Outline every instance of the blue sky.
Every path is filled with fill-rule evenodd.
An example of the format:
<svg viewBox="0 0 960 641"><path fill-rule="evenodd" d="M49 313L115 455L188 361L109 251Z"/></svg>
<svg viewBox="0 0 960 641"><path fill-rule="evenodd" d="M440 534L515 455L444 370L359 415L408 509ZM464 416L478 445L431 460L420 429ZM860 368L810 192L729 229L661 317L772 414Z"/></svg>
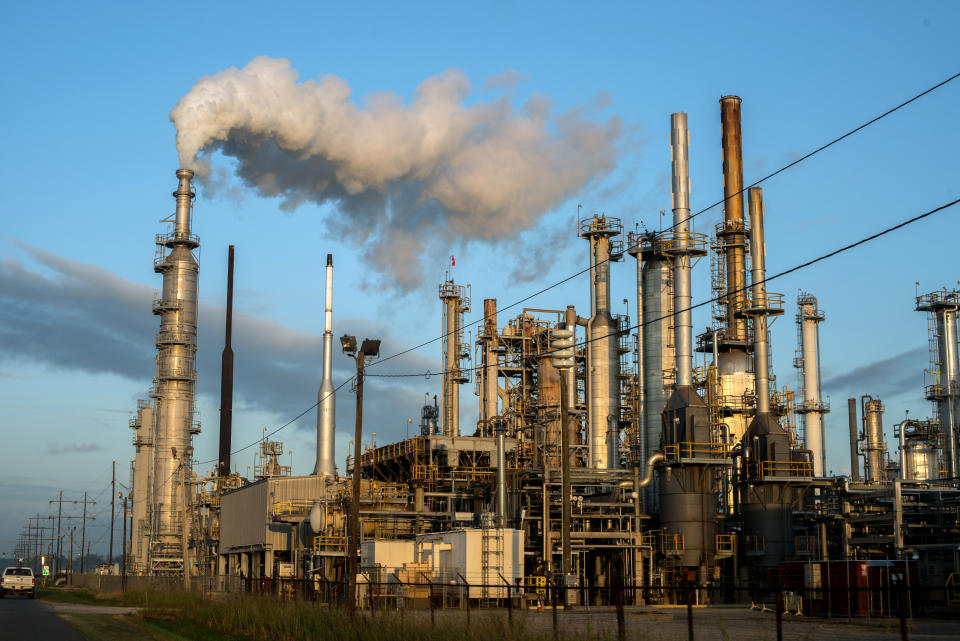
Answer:
<svg viewBox="0 0 960 641"><path fill-rule="evenodd" d="M344 237L336 205L306 204L291 212L235 182L215 194L200 188L194 231L201 237L199 388L204 431L195 441L199 461L215 457L226 246L237 245L237 397L234 445L244 445L312 405L319 380L323 263L328 251L336 256L335 331L383 338L382 353L391 354L439 335L440 315L436 290L450 253L457 255L456 279L472 285L475 319L483 298L496 297L503 306L583 268L587 251L573 231L577 205L651 227L669 206L669 113L688 112L694 210L721 198L719 96L742 96L745 181L752 181L960 70L960 45L954 35L960 12L955 3L809 3L793 11L772 3L688 3L680 10L667 3L475 3L233 3L177 7L100 3L21 4L10 7L3 49L7 90L0 111L5 123L0 161L0 299L0 430L7 455L0 473L0 552L10 551L28 514L44 513L60 488L75 499L86 490L99 498L93 548L105 549L110 461L117 460L122 482L133 452L127 418L153 376L151 296L161 281L152 271L153 237L170 211L178 159L169 112L199 79L263 56L288 59L302 81L331 73L349 85L353 102L366 107L372 95L390 91L408 104L421 82L451 69L462 71L473 86L466 106L505 98L519 110L530 98L548 97L555 113L580 109L588 121L621 120L616 166L537 214L530 229L494 244L453 238L429 245L423 284L403 291L379 285L362 243ZM926 319L912 309L916 280L922 292L957 284L955 248L960 210L955 209L770 285L787 296L787 314L772 326L777 383L796 387L794 303L798 288L816 294L828 319L821 329L823 378L836 410L827 417L828 469L848 469L844 404L847 395L878 394L887 402L887 429L909 409L912 416L928 415L921 388L927 358ZM769 272L778 271L960 196L959 80L765 184ZM366 423L380 442L394 439L438 385L434 378L371 381ZM295 472L308 473L313 466L312 414L280 434L292 452ZM529 307L589 306L583 276L533 299ZM393 372L440 370L438 342L390 364ZM615 305L633 310L634 266L630 259L613 267ZM341 395L338 405L338 460L342 460L352 424L352 396ZM512 90L484 90L486 80L510 69L524 79ZM694 272L694 300L708 297L709 269L705 261ZM719 207L697 219L695 229L707 232L721 215ZM464 423L472 421L472 386L463 386ZM233 459L240 472L252 463L252 449ZM350 364L338 356L336 375L345 376ZM702 312L694 317L698 330L709 322Z"/></svg>

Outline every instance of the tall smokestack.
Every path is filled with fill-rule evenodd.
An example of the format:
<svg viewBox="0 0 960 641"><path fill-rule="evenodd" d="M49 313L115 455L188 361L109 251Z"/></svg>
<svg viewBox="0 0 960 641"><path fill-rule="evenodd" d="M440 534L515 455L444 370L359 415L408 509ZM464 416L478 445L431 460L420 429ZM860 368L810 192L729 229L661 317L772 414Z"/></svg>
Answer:
<svg viewBox="0 0 960 641"><path fill-rule="evenodd" d="M740 98L736 96L726 96L720 99L723 161L724 221L719 234L723 240L725 258L727 318L729 337L737 341L747 341L747 320L740 314L746 306L746 270L745 255L746 237L744 224L741 119Z"/></svg>
<svg viewBox="0 0 960 641"><path fill-rule="evenodd" d="M692 372L693 361L692 348L691 281L691 256L686 252L690 235L689 208L690 188L688 146L689 138L686 112L671 114L671 148L672 170L673 220L678 249L674 264L674 292L676 363L677 368L676 383L677 387L684 387L693 385Z"/></svg>
<svg viewBox="0 0 960 641"><path fill-rule="evenodd" d="M751 287L754 306L761 312L756 315L754 330L754 366L755 372L756 408L757 414L766 414L770 412L769 369L767 335L767 320L762 308L767 308L767 299L765 279L764 213L761 187L754 187L749 189L749 212L751 224Z"/></svg>
<svg viewBox="0 0 960 641"><path fill-rule="evenodd" d="M326 268L324 332L323 339L323 368L322 381L318 394L317 435L317 458L313 475L334 476L336 472L334 459L335 439L335 394L332 378L332 356L333 342L332 319L332 301L333 271L332 254L328 254Z"/></svg>
<svg viewBox="0 0 960 641"><path fill-rule="evenodd" d="M225 334L225 346L222 353L221 390L219 448L219 476L226 476L230 475L230 463L232 435L232 410L234 359L232 347L232 320L234 269L234 259L235 247L230 244L228 252L228 265Z"/></svg>

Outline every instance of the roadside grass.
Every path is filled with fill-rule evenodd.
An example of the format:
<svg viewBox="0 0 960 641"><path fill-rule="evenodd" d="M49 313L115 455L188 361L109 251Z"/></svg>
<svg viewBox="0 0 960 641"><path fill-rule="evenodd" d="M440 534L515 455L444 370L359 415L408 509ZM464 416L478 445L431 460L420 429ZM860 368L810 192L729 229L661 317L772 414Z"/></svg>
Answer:
<svg viewBox="0 0 960 641"><path fill-rule="evenodd" d="M200 597L191 593L162 591L129 591L121 593L98 592L84 588L62 587L44 587L37 590L37 597L43 600L64 603L122 606L148 608L167 608L190 607L200 601Z"/></svg>
<svg viewBox="0 0 960 641"><path fill-rule="evenodd" d="M143 613L147 617L171 616L205 626L227 635L243 635L257 641L448 641L488 641L493 638L508 641L547 641L553 639L552 631L532 632L520 622L510 627L505 616L475 613L469 626L463 612L437 614L435 626L431 624L428 612L410 612L403 616L395 612L364 612L351 619L342 610L330 609L313 603L254 597L234 596L224 600L200 602L193 607L174 610L152 609Z"/></svg>
<svg viewBox="0 0 960 641"><path fill-rule="evenodd" d="M251 641L249 637L234 635L225 635L211 628L180 619L166 618L145 618L139 615L75 614L60 614L61 618L83 635L87 639L91 641L107 640L112 641Z"/></svg>

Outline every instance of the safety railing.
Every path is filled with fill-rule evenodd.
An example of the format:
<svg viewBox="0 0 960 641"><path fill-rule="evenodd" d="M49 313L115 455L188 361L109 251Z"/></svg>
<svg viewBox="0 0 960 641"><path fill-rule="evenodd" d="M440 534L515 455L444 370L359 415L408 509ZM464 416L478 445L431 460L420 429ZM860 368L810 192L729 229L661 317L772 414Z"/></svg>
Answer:
<svg viewBox="0 0 960 641"><path fill-rule="evenodd" d="M346 538L341 536L315 536L313 539L313 552L329 552L342 553L346 548Z"/></svg>
<svg viewBox="0 0 960 641"><path fill-rule="evenodd" d="M593 234L612 235L617 235L622 233L622 224L619 218L602 216L593 216L580 221L580 236L588 236Z"/></svg>
<svg viewBox="0 0 960 641"><path fill-rule="evenodd" d="M788 476L795 477L812 476L812 463L804 461L791 461L787 462L779 461L763 461L761 467L763 477L778 476Z"/></svg>
<svg viewBox="0 0 960 641"><path fill-rule="evenodd" d="M665 253L673 253L684 251L699 253L705 253L708 245L708 238L706 234L694 232L669 231L661 233L658 237L658 248Z"/></svg>
<svg viewBox="0 0 960 641"><path fill-rule="evenodd" d="M745 292L747 310L767 312L768 313L782 313L784 308L784 295L781 293L765 292Z"/></svg>
<svg viewBox="0 0 960 641"><path fill-rule="evenodd" d="M152 306L152 310L155 315L165 311L174 311L180 309L182 302L180 299L166 299L158 298L153 301Z"/></svg>
<svg viewBox="0 0 960 641"><path fill-rule="evenodd" d="M736 534L718 534L716 537L716 544L715 549L718 554L731 553L735 552L736 542Z"/></svg>
<svg viewBox="0 0 960 641"><path fill-rule="evenodd" d="M730 450L729 444L725 443L699 442L682 442L670 445L667 445L664 449L667 459L690 458L717 457L723 457L728 455Z"/></svg>
<svg viewBox="0 0 960 641"><path fill-rule="evenodd" d="M275 517L282 516L288 516L301 515L309 513L315 501L309 500L287 500L273 503L271 507L271 515Z"/></svg>
<svg viewBox="0 0 960 641"><path fill-rule="evenodd" d="M172 233L158 234L156 236L156 244L159 245L169 246L180 243L190 245L194 247L199 246L200 242L198 236L192 233L176 232L170 232Z"/></svg>

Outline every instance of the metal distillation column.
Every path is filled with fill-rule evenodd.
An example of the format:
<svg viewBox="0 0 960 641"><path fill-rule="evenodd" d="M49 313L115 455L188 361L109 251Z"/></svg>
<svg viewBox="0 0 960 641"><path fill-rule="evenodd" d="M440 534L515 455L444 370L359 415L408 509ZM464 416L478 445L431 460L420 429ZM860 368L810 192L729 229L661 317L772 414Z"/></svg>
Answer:
<svg viewBox="0 0 960 641"><path fill-rule="evenodd" d="M865 480L869 483L880 483L886 480L886 473L884 465L884 457L886 450L886 445L883 438L882 419L884 408L881 400L867 395L861 397L862 413L864 428L863 436L865 443L863 450L865 457Z"/></svg>
<svg viewBox="0 0 960 641"><path fill-rule="evenodd" d="M459 436L459 385L468 380L461 368L461 359L468 355L462 343L462 314L470 309L469 299L466 295L464 287L456 285L450 278L439 286L439 297L443 305L442 321L443 325L442 356L443 369L442 376L443 403L442 414L442 434L446 436Z"/></svg>
<svg viewBox="0 0 960 641"><path fill-rule="evenodd" d="M332 254L328 254L325 272L325 302L323 348L323 364L322 381L318 393L317 436L317 456L313 475L329 477L336 475L335 456L335 393L332 376L333 333L332 326L333 269Z"/></svg>
<svg viewBox="0 0 960 641"><path fill-rule="evenodd" d="M934 354L935 360L932 369L937 372L936 384L926 386L926 398L935 404L937 417L941 420L943 438L943 456L947 474L951 478L956 478L960 472L960 464L957 439L960 434L960 365L958 361L958 337L957 315L960 308L960 292L943 290L917 297L916 310L927 312L934 324L933 328Z"/></svg>
<svg viewBox="0 0 960 641"><path fill-rule="evenodd" d="M820 385L819 324L826 318L819 308L816 297L806 293L799 293L797 301L798 310L796 318L800 336L800 359L794 363L800 369L803 398L802 404L796 411L804 417L805 446L812 452L813 474L817 477L823 476L825 460L823 429L823 414L829 411L825 403L821 401Z"/></svg>
<svg viewBox="0 0 960 641"><path fill-rule="evenodd" d="M151 565L154 572L182 572L186 562L182 554L184 531L184 471L190 469L191 444L192 434L199 432L199 423L194 420L198 269L192 250L199 246L199 240L191 232L192 201L195 196L191 186L192 170L180 169L175 173L180 183L174 195L176 202L174 233L158 235L159 258L155 263L155 271L163 275L163 287L161 297L153 303L153 311L161 317L160 331L157 336L156 422L154 495L151 554ZM163 248L170 249L164 256Z"/></svg>
<svg viewBox="0 0 960 641"><path fill-rule="evenodd" d="M674 234L677 239L674 262L674 300L675 320L674 329L676 356L676 387L692 386L693 382L692 372L693 364L692 336L691 287L691 255L687 253L690 228L689 196L690 192L688 147L689 141L686 113L680 112L671 115L671 152L673 169L672 174L673 218Z"/></svg>
<svg viewBox="0 0 960 641"><path fill-rule="evenodd" d="M590 242L591 276L591 298L593 302L593 314L587 324L587 397L590 468L603 469L616 467L616 441L620 416L618 327L610 312L610 262L620 259L620 254L613 251L612 237L619 235L623 229L619 219L597 215L581 222L580 236Z"/></svg>
<svg viewBox="0 0 960 641"><path fill-rule="evenodd" d="M133 497L131 539L132 543L131 554L135 560L137 571L141 571L147 563L149 543L149 527L147 521L148 508L153 492L152 486L154 457L154 410L152 401L139 400L136 417L131 419L130 426L135 430L134 445L136 449L133 473Z"/></svg>

